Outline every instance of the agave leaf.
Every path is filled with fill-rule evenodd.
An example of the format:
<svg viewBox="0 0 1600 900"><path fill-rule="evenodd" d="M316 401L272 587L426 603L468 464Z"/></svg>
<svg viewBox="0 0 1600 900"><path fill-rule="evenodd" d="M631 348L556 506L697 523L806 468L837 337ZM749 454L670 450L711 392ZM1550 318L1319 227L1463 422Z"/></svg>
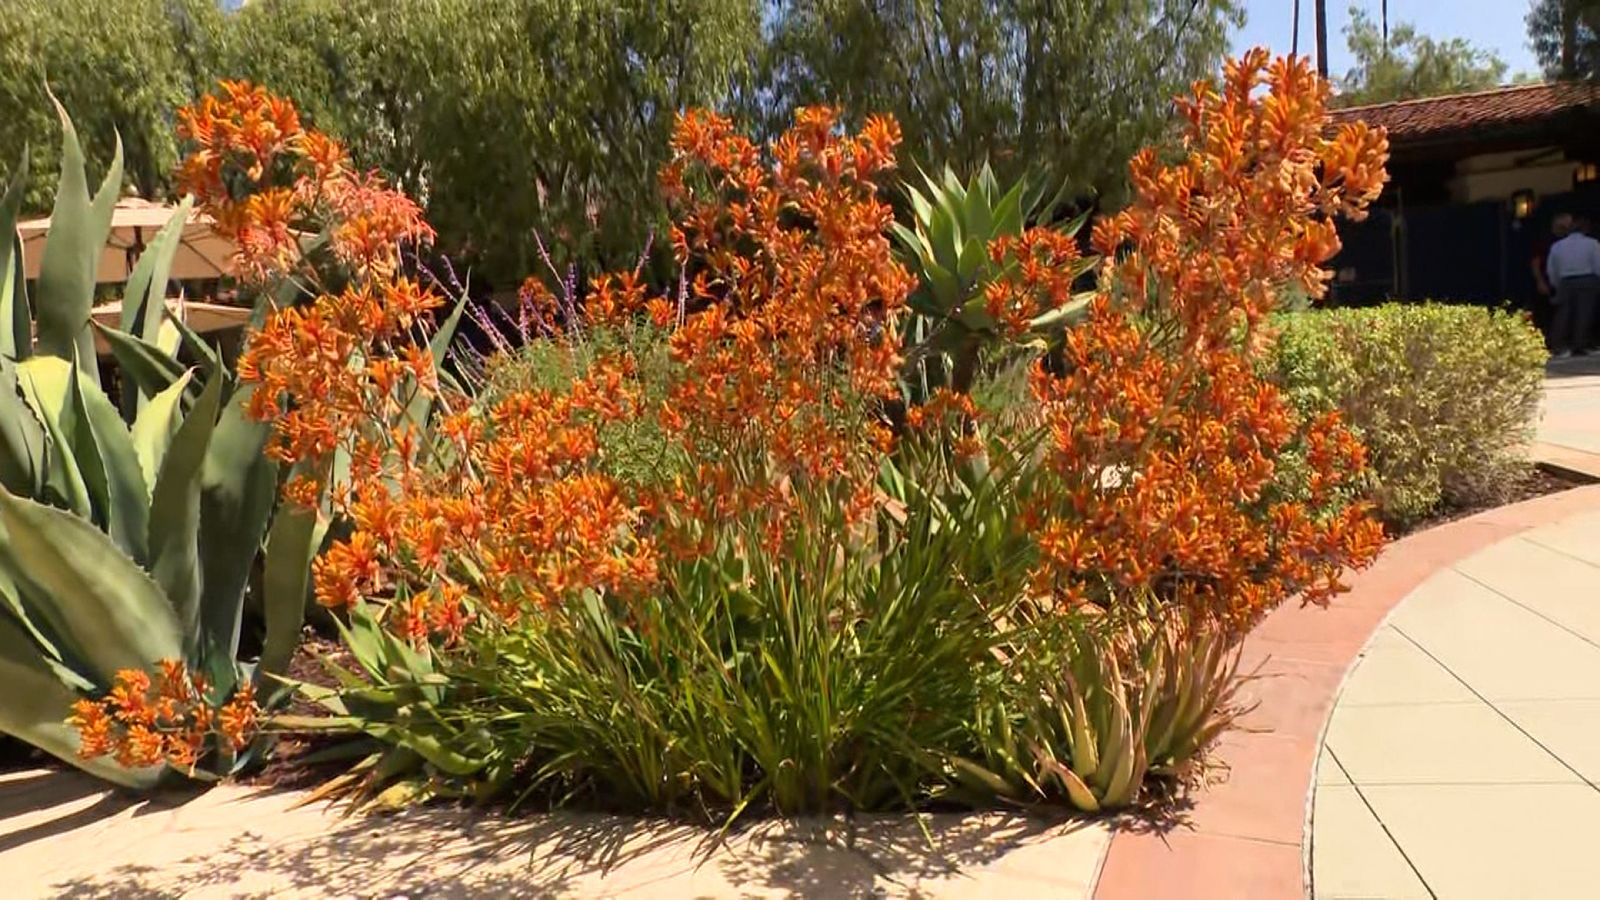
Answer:
<svg viewBox="0 0 1600 900"><path fill-rule="evenodd" d="M898 223L891 223L890 228L898 239L905 251L915 257L919 265L926 266L933 262L933 252L921 230L912 230Z"/></svg>
<svg viewBox="0 0 1600 900"><path fill-rule="evenodd" d="M16 227L29 171L30 154L25 146L18 166L0 202L0 358L19 360L31 355L32 325L23 275L25 271L21 243L17 236Z"/></svg>
<svg viewBox="0 0 1600 900"><path fill-rule="evenodd" d="M946 270L953 272L957 269L963 238L961 222L957 216L941 211L941 214L935 216L929 225L928 234L929 243L934 252L934 261Z"/></svg>
<svg viewBox="0 0 1600 900"><path fill-rule="evenodd" d="M1058 228L1063 234L1070 235L1074 235L1078 234L1086 223L1090 215L1090 210L1085 209L1068 222Z"/></svg>
<svg viewBox="0 0 1600 900"><path fill-rule="evenodd" d="M167 389L185 373L185 368L176 358L157 345L120 330L103 326L96 322L92 326L107 342L121 370L133 383L141 395L147 397Z"/></svg>
<svg viewBox="0 0 1600 900"><path fill-rule="evenodd" d="M944 190L950 198L959 203L964 205L967 191L967 187L960 179L952 167L947 164L944 168L942 173Z"/></svg>
<svg viewBox="0 0 1600 900"><path fill-rule="evenodd" d="M1030 330L1045 331L1078 324L1087 318L1090 304L1093 298L1093 292L1087 292L1075 296L1063 305L1033 318L1029 323Z"/></svg>
<svg viewBox="0 0 1600 900"><path fill-rule="evenodd" d="M266 534L276 498L279 464L263 452L270 433L270 424L249 418L245 408L254 386L246 386L235 393L221 413L205 455L202 471L200 509L202 526L199 543L203 590L200 613L208 643L231 659L236 655L247 583Z"/></svg>
<svg viewBox="0 0 1600 900"><path fill-rule="evenodd" d="M181 628L186 659L198 659L201 647L200 614L202 575L199 558L201 478L206 451L215 430L221 394L221 379L212 378L170 442L152 489L149 522L149 543L152 575L163 591Z"/></svg>
<svg viewBox="0 0 1600 900"><path fill-rule="evenodd" d="M278 512L267 540L263 586L263 603L266 633L258 671L267 676L285 672L298 641L304 618L310 582L310 567L330 523L314 509L305 509L285 504Z"/></svg>
<svg viewBox="0 0 1600 900"><path fill-rule="evenodd" d="M4 698L0 700L0 733L12 735L91 775L121 786L139 790L152 788L162 772L161 767L126 769L105 758L86 760L79 757L79 736L66 722L73 704L82 695L59 678L56 671L19 626L4 615L0 615L0 682L6 686Z"/></svg>
<svg viewBox="0 0 1600 900"><path fill-rule="evenodd" d="M193 370L184 372L178 380L152 397L138 413L130 430L130 435L146 485L152 490L170 442L183 421L182 408L183 396L193 378Z"/></svg>
<svg viewBox="0 0 1600 900"><path fill-rule="evenodd" d="M1092 774L1100 768L1100 753L1093 723L1089 719L1082 692L1077 682L1069 672L1063 672L1070 711L1072 742L1071 748L1072 769L1079 773Z"/></svg>
<svg viewBox="0 0 1600 900"><path fill-rule="evenodd" d="M174 257L181 244L182 233L188 222L194 203L193 196L186 196L173 212L172 216L145 248L131 273L125 288L120 324L121 330L149 342L155 341L163 319L167 286Z"/></svg>
<svg viewBox="0 0 1600 900"><path fill-rule="evenodd" d="M42 489L47 463L44 425L22 397L14 365L0 356L0 486L22 496L38 496Z"/></svg>
<svg viewBox="0 0 1600 900"><path fill-rule="evenodd" d="M147 562L147 535L150 496L128 428L108 398L78 370L75 374L73 400L88 435L89 452L79 451L80 465L90 486L91 497L99 504L107 533L139 564Z"/></svg>
<svg viewBox="0 0 1600 900"><path fill-rule="evenodd" d="M991 239L1006 235L1020 235L1026 223L1027 210L1024 205L1023 198L1027 185L1026 179L1019 181L996 202L994 214L988 235Z"/></svg>
<svg viewBox="0 0 1600 900"><path fill-rule="evenodd" d="M930 221L932 214L932 204L926 195L907 182L905 189L912 205L915 221L924 225Z"/></svg>
<svg viewBox="0 0 1600 900"><path fill-rule="evenodd" d="M959 257L956 273L961 283L970 284L974 282L988 258L986 243L976 236L970 234Z"/></svg>
<svg viewBox="0 0 1600 900"><path fill-rule="evenodd" d="M1094 813L1102 809L1099 800L1085 781L1073 770L1052 759L1041 757L1039 762L1059 780L1073 805L1084 812Z"/></svg>
<svg viewBox="0 0 1600 900"><path fill-rule="evenodd" d="M8 244L13 248L6 263L0 266L0 358L18 361L31 357L33 351L33 331L31 306L29 302L21 241L14 237L9 240L0 234L0 243Z"/></svg>
<svg viewBox="0 0 1600 900"><path fill-rule="evenodd" d="M993 186L993 176L986 166L967 189L963 207L963 230L968 239L976 238L982 243L990 237L993 224L993 211L990 205L994 198L985 188ZM984 173L988 175L987 185L983 179Z"/></svg>
<svg viewBox="0 0 1600 900"><path fill-rule="evenodd" d="M63 655L50 635L40 628L29 615L22 599L22 586L18 584L7 565L5 553L6 541L4 529L0 527L0 602L4 607L0 612L0 618L10 617L12 623L27 633L38 651L57 671L58 677L64 682L84 690L92 689L92 684L63 663Z"/></svg>
<svg viewBox="0 0 1600 900"><path fill-rule="evenodd" d="M147 667L162 659L181 659L183 647L177 617L156 583L99 530L79 516L0 491L0 523L6 532L5 563L32 602L27 610L57 641L62 652L82 661L101 684L110 684L120 669Z"/></svg>
<svg viewBox="0 0 1600 900"><path fill-rule="evenodd" d="M204 338L187 325L173 309L163 302L161 308L167 321L178 331L183 343L201 362L201 368L208 379L220 371L225 371L216 350L204 340Z"/></svg>
<svg viewBox="0 0 1600 900"><path fill-rule="evenodd" d="M29 358L16 366L16 376L24 397L42 423L49 440L44 486L47 491L51 491L75 513L87 521L93 518L94 510L88 487L77 456L77 436L82 429L71 401L75 381L70 364L52 355Z"/></svg>
<svg viewBox="0 0 1600 900"><path fill-rule="evenodd" d="M94 298L97 269L109 232L114 206L121 187L123 158L120 135L117 139L114 157L95 196L89 196L83 151L75 129L66 112L52 95L63 129L61 173L38 282L35 314L39 352L74 361L95 386L99 381L94 342L87 326Z"/></svg>
<svg viewBox="0 0 1600 900"><path fill-rule="evenodd" d="M959 281L950 270L937 263L933 263L926 268L925 275L940 316L948 317L956 313L964 299Z"/></svg>

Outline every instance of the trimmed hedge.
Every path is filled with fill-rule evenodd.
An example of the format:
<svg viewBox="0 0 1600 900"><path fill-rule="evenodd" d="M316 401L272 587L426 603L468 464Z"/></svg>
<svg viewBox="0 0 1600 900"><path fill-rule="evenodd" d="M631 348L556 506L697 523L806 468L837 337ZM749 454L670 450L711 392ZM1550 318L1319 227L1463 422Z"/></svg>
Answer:
<svg viewBox="0 0 1600 900"><path fill-rule="evenodd" d="M1523 314L1466 306L1399 303L1367 308L1320 310L1288 314L1278 320L1281 336L1273 363L1274 375L1302 416L1337 410L1361 435L1368 448L1371 471L1367 491L1387 524L1402 528L1443 509L1466 508L1505 502L1532 470L1526 451L1537 421L1546 353L1542 339Z"/></svg>

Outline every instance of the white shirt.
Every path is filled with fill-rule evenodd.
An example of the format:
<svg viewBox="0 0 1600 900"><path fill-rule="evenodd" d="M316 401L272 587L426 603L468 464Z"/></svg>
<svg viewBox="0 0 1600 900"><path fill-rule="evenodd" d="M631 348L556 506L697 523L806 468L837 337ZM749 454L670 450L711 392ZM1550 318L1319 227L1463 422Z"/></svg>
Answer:
<svg viewBox="0 0 1600 900"><path fill-rule="evenodd" d="M1588 275L1600 275L1600 241L1575 231L1552 245L1548 254L1546 267L1549 280L1554 285L1564 278Z"/></svg>

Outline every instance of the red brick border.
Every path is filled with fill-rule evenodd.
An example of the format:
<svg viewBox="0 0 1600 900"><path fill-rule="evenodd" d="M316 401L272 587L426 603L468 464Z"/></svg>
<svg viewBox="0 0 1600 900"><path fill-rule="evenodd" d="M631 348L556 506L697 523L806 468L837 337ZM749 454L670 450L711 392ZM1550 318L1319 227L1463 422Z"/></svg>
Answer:
<svg viewBox="0 0 1600 900"><path fill-rule="evenodd" d="M1287 604L1273 613L1244 641L1243 672L1258 671L1261 677L1241 689L1241 700L1258 706L1218 742L1215 755L1229 767L1224 782L1200 792L1184 823L1164 833L1122 828L1114 834L1095 891L1095 900L1217 900L1301 898L1307 894L1309 805L1315 765L1324 730L1344 678L1378 626L1401 600L1436 571L1512 535L1583 512L1600 510L1600 485L1590 485L1496 509L1409 536L1389 547L1373 567L1353 578L1352 590L1326 609Z"/></svg>

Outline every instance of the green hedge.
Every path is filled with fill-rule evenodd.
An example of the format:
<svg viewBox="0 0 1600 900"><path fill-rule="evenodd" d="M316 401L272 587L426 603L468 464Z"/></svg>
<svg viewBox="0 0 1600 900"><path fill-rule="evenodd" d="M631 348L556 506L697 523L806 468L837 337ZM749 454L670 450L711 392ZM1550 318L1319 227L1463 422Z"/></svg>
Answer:
<svg viewBox="0 0 1600 900"><path fill-rule="evenodd" d="M1492 311L1479 307L1399 303L1369 308L1308 311L1283 316L1274 373L1299 412L1310 415L1337 409L1360 433L1369 450L1372 473L1367 487L1386 522L1401 528L1441 510L1492 504L1507 500L1532 469L1525 452L1537 420L1546 353L1540 335L1521 314Z"/></svg>

